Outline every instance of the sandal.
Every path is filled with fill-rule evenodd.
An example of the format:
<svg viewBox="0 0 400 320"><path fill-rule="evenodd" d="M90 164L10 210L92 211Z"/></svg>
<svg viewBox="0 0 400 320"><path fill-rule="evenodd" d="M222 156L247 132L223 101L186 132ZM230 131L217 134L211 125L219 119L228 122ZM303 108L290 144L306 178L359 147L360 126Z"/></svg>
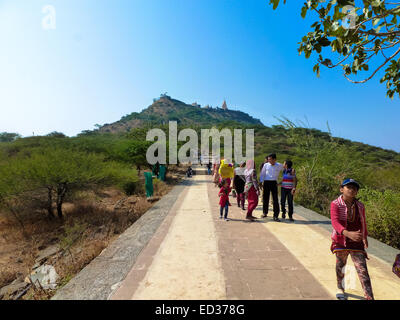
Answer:
<svg viewBox="0 0 400 320"><path fill-rule="evenodd" d="M338 289L337 293L336 294L336 298L339 300L347 300L347 298L345 294L344 290Z"/></svg>

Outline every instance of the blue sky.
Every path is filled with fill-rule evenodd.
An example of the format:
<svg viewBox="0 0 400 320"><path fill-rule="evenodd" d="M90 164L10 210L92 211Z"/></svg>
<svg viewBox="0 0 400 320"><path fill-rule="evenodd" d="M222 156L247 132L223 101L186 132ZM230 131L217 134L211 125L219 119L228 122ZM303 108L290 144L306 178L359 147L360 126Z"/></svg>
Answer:
<svg viewBox="0 0 400 320"><path fill-rule="evenodd" d="M220 106L225 98L229 107L247 112L267 125L278 124L275 118L283 115L295 121L307 118L310 126L325 130L327 120L334 135L398 151L400 147L398 124L400 116L399 97L392 100L386 98L385 86L379 83L380 75L364 85L353 85L343 78L340 71L323 69L319 80L312 71L313 58L307 60L297 52L297 43L309 29L312 19L302 19L299 11L303 1L292 1L274 12L266 0L117 0L113 1L97 0L0 0L0 104L1 110L0 131L17 132L23 135L46 134L52 131L59 131L71 136L87 129L93 129L95 124L111 123L134 111L140 111L152 103L152 99L165 92L175 98L188 103L197 102L204 105ZM42 20L45 16L41 9L46 5L53 5L56 11L56 30L42 29Z"/></svg>

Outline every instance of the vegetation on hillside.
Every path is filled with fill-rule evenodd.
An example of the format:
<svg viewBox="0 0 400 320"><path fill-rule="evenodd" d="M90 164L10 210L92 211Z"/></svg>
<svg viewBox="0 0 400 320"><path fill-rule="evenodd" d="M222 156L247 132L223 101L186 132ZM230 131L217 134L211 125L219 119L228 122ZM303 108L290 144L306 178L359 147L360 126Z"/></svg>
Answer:
<svg viewBox="0 0 400 320"><path fill-rule="evenodd" d="M242 124L262 125L261 121L252 117L246 113L235 110L225 110L221 108L204 108L187 104L178 100L167 97L162 97L140 113L134 112L121 118L119 121L111 124L106 124L98 129L101 132L123 133L128 132L133 128L137 128L145 126L158 126L168 124L169 121L174 121L183 126L199 126L197 125L208 126L211 124L217 124L225 122L227 119Z"/></svg>
<svg viewBox="0 0 400 320"><path fill-rule="evenodd" d="M58 131L47 135L23 138L17 137L0 143L0 248L0 288L14 281L23 281L36 263L36 258L44 248L58 246L63 251L46 262L55 267L59 276L59 285L65 284L78 272L94 258L118 235L124 231L152 206L152 203L165 194L179 178L174 173L181 168L172 168L166 182L154 180L154 197L146 201L143 175L140 171L150 167L145 158L147 148L151 143L145 141L143 130L137 129L128 134L120 135L103 134L88 131L70 139ZM49 299L54 292L44 291L33 286L22 299Z"/></svg>
<svg viewBox="0 0 400 320"><path fill-rule="evenodd" d="M129 193L134 192L138 179L137 172L148 166L146 159L146 150L153 142L146 142L146 133L152 127L148 125L141 128L136 128L125 134L102 134L97 131L83 133L70 139L59 133L41 137L18 138L10 142L0 143L0 203L21 222L19 211L28 205L46 210L49 217L53 217L53 206L58 216L62 217L62 204L65 199L84 189L94 189L112 184ZM214 127L218 129L226 128L255 129L255 152L257 167L271 151L278 154L278 160L291 159L295 164L299 180L299 187L295 198L298 203L329 216L329 204L338 194L338 187L343 178L350 177L359 180L363 187L359 197L366 202L367 214L371 216L371 235L389 244L400 248L400 227L390 219L398 220L399 209L396 199L400 198L400 154L395 152L340 138L335 138L329 133L314 129L298 127L288 119L282 119L280 125L269 127L239 123L233 120L227 120L207 125L179 125L177 129L190 128L197 130L200 144L200 129ZM158 127L168 135L169 126L165 124ZM179 149L186 141L178 141Z"/></svg>
<svg viewBox="0 0 400 320"><path fill-rule="evenodd" d="M283 162L287 159L291 159L294 163L298 179L298 186L295 198L297 203L330 217L330 202L340 195L339 188L341 182L347 178L353 178L360 182L362 188L359 193L359 198L365 205L370 236L390 245L400 249L400 154L393 151L378 148L333 137L329 134L313 129L300 128L288 119L282 119L282 125L277 128L283 134L273 139L276 144L262 143L264 134L258 134L256 140L259 146L257 160L258 166L264 159L265 155L276 151L279 161Z"/></svg>
<svg viewBox="0 0 400 320"><path fill-rule="evenodd" d="M71 198L78 192L84 190L93 190L103 187L114 185L122 189L128 184L137 182L138 178L135 169L128 165L131 156L123 152L130 147L129 142L113 137L99 136L95 137L88 137L68 138L50 135L45 137L33 137L17 140L13 142L3 143L0 150L0 204L6 210L12 213L23 226L23 219L19 217L26 211L33 209L45 209L49 218L53 218L55 214L53 208L54 206L59 218L63 218L62 206L65 200Z"/></svg>
<svg viewBox="0 0 400 320"><path fill-rule="evenodd" d="M138 218L149 206L148 202L138 200L144 192L142 170L150 167L146 160L147 149L153 142L146 141L146 135L152 124L146 123L140 127L116 134L103 133L99 130L85 131L75 137L70 138L59 132L54 132L44 136L22 138L17 134L2 134L6 139L0 142L0 219L6 215L8 228L14 236L7 236L8 241L20 241L33 252L57 239L70 250L75 244L96 245L87 251L91 253L80 258L76 255L70 269L64 263L70 264L64 256L58 266L64 283L99 253L111 240L114 233L120 233ZM178 131L189 127L198 132L199 146L201 145L201 130L206 128L255 129L255 153L257 169L267 154L276 153L280 162L290 158L294 163L299 181L295 202L329 217L330 202L338 196L340 183L344 178L353 177L361 183L359 198L365 203L370 236L400 249L400 154L395 152L340 138L333 137L331 133L297 126L288 119L281 119L281 124L269 127L260 124L240 123L227 116L222 120L206 123L179 123ZM119 203L125 198L120 196L117 204L100 205L98 200L109 186L112 193L119 189L127 200L131 194L135 207L145 202L146 205L125 210L123 215L118 214ZM0 275L0 286L13 281L16 271L7 267ZM165 123L156 125L169 137L169 125ZM166 188L156 180L154 189L165 192ZM78 237L68 234L75 230L86 230ZM102 233L102 240L98 242L92 240L99 236L98 232ZM34 257L24 263L32 265ZM179 148L187 141L178 141ZM49 239L41 239L40 235L46 235Z"/></svg>

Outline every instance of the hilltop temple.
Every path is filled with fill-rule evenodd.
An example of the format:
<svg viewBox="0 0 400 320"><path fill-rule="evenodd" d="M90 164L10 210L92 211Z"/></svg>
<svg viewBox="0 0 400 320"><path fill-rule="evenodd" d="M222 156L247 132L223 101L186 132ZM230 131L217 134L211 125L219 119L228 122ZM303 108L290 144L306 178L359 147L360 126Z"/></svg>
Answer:
<svg viewBox="0 0 400 320"><path fill-rule="evenodd" d="M153 99L153 103L154 102L161 100L172 100L171 96L170 96L166 93L162 93L159 98L157 98ZM228 106L227 105L226 100L225 98L220 109L224 110L228 110ZM190 105L196 107L201 108L201 105L196 102L195 102ZM207 109L213 109L211 108L213 107L208 104L202 108ZM219 109L219 107L216 108Z"/></svg>

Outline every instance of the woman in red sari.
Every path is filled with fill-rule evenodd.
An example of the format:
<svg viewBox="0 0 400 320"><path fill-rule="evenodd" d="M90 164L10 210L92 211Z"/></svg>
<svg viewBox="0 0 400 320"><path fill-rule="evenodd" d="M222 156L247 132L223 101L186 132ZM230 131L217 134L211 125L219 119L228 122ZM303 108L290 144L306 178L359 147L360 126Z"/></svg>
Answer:
<svg viewBox="0 0 400 320"><path fill-rule="evenodd" d="M253 220L257 218L252 215L252 213L257 206L260 192L259 190L257 176L255 168L255 164L254 160L247 160L246 165L246 170L244 171L246 182L244 192L248 201L248 208L247 212L246 219Z"/></svg>

